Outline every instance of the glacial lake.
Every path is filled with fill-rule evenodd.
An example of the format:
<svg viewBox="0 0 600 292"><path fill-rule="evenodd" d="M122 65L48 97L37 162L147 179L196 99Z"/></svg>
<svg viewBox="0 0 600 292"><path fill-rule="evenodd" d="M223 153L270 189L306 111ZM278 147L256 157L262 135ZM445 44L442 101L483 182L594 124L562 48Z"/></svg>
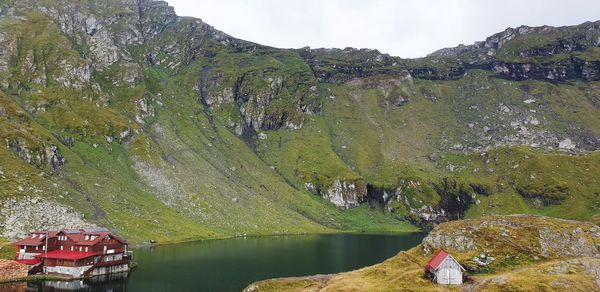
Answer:
<svg viewBox="0 0 600 292"><path fill-rule="evenodd" d="M134 250L134 259L139 265L127 274L116 274L105 277L71 281L49 281L0 285L0 291L172 291L239 291L251 283L260 280L279 277L300 276L335 273L353 270L380 262L403 250L407 250L419 244L424 234L389 235L337 234L333 235L311 235L256 237L200 241L146 248L138 248Z"/></svg>

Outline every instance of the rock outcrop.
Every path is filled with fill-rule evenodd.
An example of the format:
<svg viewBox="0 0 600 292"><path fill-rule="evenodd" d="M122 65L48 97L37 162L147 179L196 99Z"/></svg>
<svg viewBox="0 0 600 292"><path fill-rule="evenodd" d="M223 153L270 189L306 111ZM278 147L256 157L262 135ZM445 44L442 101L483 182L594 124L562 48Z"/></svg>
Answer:
<svg viewBox="0 0 600 292"><path fill-rule="evenodd" d="M472 219L460 221L454 221L439 225L431 231L423 241L423 249L427 252L440 248L444 248L461 252L472 252L493 251L494 256L503 256L512 255L531 258L535 257L549 259L569 257L598 257L598 251L600 247L600 227L594 224L562 219L551 219L543 216L523 215L513 215L509 216L494 216L477 219Z"/></svg>
<svg viewBox="0 0 600 292"><path fill-rule="evenodd" d="M0 201L0 226L2 226L0 235L5 238L12 239L19 239L36 230L51 229L57 230L65 228L83 228L95 225L85 221L83 214L80 213L69 206L53 201L38 197L24 196L19 197L9 198Z"/></svg>
<svg viewBox="0 0 600 292"><path fill-rule="evenodd" d="M59 149L56 145L42 145L40 149L30 149L26 143L19 139L17 139L8 143L8 147L13 150L16 155L23 160L28 163L36 166L42 168L46 167L55 171L59 170L61 166L65 164L65 160L61 153Z"/></svg>
<svg viewBox="0 0 600 292"><path fill-rule="evenodd" d="M359 204L365 201L366 192L366 188L359 183L354 182L350 181L340 181L339 179L334 181L333 185L329 187L326 193L322 194L323 197L331 202L339 208L343 209L347 209L359 206Z"/></svg>
<svg viewBox="0 0 600 292"><path fill-rule="evenodd" d="M563 81L576 79L591 80L599 80L600 61L597 57L600 33L600 22L588 22L572 27L553 27L547 26L535 27L521 26L517 28L509 28L502 32L492 35L484 41L469 45L460 45L456 47L442 49L432 53L422 60L409 61L410 70L413 75L429 79L438 79L459 78L461 74L470 69L483 69L492 70L506 78L517 80L525 80L532 79L556 81ZM449 71L439 70L439 66L421 66L425 63L445 63L449 67L454 68ZM446 75L440 72L453 72ZM522 45L528 41L531 45Z"/></svg>

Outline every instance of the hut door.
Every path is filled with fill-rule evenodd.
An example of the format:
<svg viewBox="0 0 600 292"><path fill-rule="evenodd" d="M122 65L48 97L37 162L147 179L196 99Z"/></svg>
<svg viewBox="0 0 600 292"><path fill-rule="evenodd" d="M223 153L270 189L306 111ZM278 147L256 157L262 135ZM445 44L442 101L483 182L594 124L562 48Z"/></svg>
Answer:
<svg viewBox="0 0 600 292"><path fill-rule="evenodd" d="M450 270L447 268L443 267L439 270L438 271L438 284L450 284Z"/></svg>
<svg viewBox="0 0 600 292"><path fill-rule="evenodd" d="M449 284L462 284L462 275L459 269L453 268L448 270L450 274L449 279Z"/></svg>

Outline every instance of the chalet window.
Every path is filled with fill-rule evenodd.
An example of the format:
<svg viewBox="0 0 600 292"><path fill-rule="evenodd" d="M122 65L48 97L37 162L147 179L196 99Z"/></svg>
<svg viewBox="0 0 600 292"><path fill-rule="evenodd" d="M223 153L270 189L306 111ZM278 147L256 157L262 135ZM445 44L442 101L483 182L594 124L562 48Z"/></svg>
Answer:
<svg viewBox="0 0 600 292"><path fill-rule="evenodd" d="M46 248L46 246L42 246L42 250L45 250Z"/></svg>
<svg viewBox="0 0 600 292"><path fill-rule="evenodd" d="M36 245L35 250L38 250L38 246L37 247Z"/></svg>
<svg viewBox="0 0 600 292"><path fill-rule="evenodd" d="M85 247L85 252L88 252L88 247Z"/></svg>
<svg viewBox="0 0 600 292"><path fill-rule="evenodd" d="M71 251L74 251L74 246L71 246Z"/></svg>
<svg viewBox="0 0 600 292"><path fill-rule="evenodd" d="M63 250L64 248L64 246L62 244L60 247L60 250Z"/></svg>

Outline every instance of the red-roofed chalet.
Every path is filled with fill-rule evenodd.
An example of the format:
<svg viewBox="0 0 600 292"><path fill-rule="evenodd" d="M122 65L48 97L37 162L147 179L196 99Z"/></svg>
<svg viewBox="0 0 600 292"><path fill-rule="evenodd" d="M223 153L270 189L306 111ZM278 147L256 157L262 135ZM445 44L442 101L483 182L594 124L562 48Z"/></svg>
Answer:
<svg viewBox="0 0 600 292"><path fill-rule="evenodd" d="M36 273L41 272L46 274L51 273L65 274L75 277L80 277L128 271L131 257L127 249L127 242L105 228L86 228L84 229L66 229L59 231L38 231L31 233L28 237L15 242L16 250L16 260L30 266L30 273Z"/></svg>

